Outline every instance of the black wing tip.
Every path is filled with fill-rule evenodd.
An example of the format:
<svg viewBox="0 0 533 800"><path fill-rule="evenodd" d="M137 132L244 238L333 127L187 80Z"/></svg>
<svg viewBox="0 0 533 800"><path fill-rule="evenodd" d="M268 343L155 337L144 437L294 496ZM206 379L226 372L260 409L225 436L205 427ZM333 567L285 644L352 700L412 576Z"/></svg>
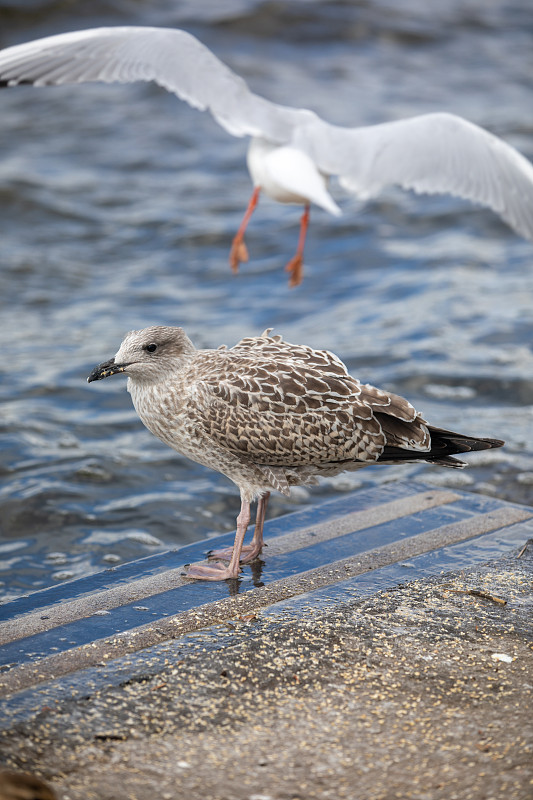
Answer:
<svg viewBox="0 0 533 800"><path fill-rule="evenodd" d="M475 441L480 442L482 446L478 448L482 450L487 449L492 449L502 447L505 445L505 441L497 439L484 438Z"/></svg>
<svg viewBox="0 0 533 800"><path fill-rule="evenodd" d="M504 446L505 442L502 440L489 438L465 437L450 435L449 437L443 436L442 437L451 448L456 448L456 453L464 453L476 451L480 451L499 448Z"/></svg>
<svg viewBox="0 0 533 800"><path fill-rule="evenodd" d="M452 455L456 453L464 453L479 450L495 449L504 446L505 442L499 439L473 436L467 435L444 429L435 427L430 425L428 427L431 438L433 450L433 445L447 448L443 455Z"/></svg>
<svg viewBox="0 0 533 800"><path fill-rule="evenodd" d="M377 461L393 463L424 461L436 466L443 466L462 469L467 466L466 462L453 457L457 454L461 455L475 451L480 451L498 448L504 446L505 442L498 439L473 437L444 430L429 427L431 438L431 450L424 452L400 448L396 446L386 446Z"/></svg>

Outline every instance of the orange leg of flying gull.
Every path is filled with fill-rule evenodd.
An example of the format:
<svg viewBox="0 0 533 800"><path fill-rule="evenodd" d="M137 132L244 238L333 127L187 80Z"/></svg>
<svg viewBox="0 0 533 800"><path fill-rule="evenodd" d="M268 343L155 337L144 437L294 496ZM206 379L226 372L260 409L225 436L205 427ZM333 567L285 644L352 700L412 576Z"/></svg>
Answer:
<svg viewBox="0 0 533 800"><path fill-rule="evenodd" d="M256 520L253 538L251 544L241 548L240 563L248 563L254 560L259 554L264 546L263 537L263 528L269 496L271 492L267 492L258 500ZM209 558L216 558L230 561L234 551L234 546L220 550L214 550L209 552Z"/></svg>
<svg viewBox="0 0 533 800"><path fill-rule="evenodd" d="M303 276L303 253L306 235L309 222L310 210L310 206L306 204L304 212L301 218L299 240L296 254L289 262L286 267L286 271L290 272L289 286L292 288L297 286L301 283Z"/></svg>
<svg viewBox="0 0 533 800"><path fill-rule="evenodd" d="M233 240L229 258L230 266L235 274L238 270L239 266L241 262L247 262L249 258L248 251L244 239L244 235L251 216L257 205L260 192L260 187L255 187L244 216L240 226Z"/></svg>

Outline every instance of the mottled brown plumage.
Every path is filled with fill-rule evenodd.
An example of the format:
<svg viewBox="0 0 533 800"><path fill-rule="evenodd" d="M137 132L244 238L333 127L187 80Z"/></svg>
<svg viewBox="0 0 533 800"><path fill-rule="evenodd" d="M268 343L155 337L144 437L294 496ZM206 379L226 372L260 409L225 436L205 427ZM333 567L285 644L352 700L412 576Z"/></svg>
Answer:
<svg viewBox="0 0 533 800"><path fill-rule="evenodd" d="M281 336L270 336L270 329L259 337L245 338L231 349L197 350L181 328L157 326L127 334L115 358L95 368L88 381L96 380L118 372L126 372L133 403L143 423L157 437L187 457L227 475L240 488L241 504L234 549L213 554L220 558L230 558L230 565L192 566L188 575L213 580L239 576L239 561L249 561L261 551L265 508L271 489L289 494L291 485L316 483L318 476L330 476L371 464L421 460L458 468L465 464L452 457L456 453L502 446L499 440L474 438L431 427L406 399L360 382L349 374L343 362L330 352L284 342ZM259 497L258 514L252 546L242 549L242 543L250 518L250 502Z"/></svg>

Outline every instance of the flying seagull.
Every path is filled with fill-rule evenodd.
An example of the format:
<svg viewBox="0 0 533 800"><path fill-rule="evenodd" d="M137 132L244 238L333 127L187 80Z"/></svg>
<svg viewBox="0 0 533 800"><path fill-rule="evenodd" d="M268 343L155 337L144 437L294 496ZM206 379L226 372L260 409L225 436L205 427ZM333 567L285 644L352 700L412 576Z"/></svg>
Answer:
<svg viewBox="0 0 533 800"><path fill-rule="evenodd" d="M105 27L56 35L0 50L0 86L27 84L36 86L83 83L91 81L128 83L138 81L153 81L200 110L209 110L217 122L233 136L251 136L247 161L254 188L251 200L231 247L230 263L234 271L249 258L243 235L261 191L279 202L304 205L297 252L287 265L293 287L302 281L303 251L311 202L336 216L342 212L328 191L328 176L337 176L342 186L363 200L377 196L386 185L396 185L422 194L448 193L489 207L525 238L533 240L533 166L519 152L496 136L458 116L447 113L433 113L372 126L349 128L331 125L309 110L278 105L252 92L243 79L232 71L195 37L182 30L150 27Z"/></svg>
<svg viewBox="0 0 533 800"><path fill-rule="evenodd" d="M211 552L210 557L219 560L210 565L191 565L187 577L209 580L236 579L242 564L257 558L263 546L263 526L269 494L274 489L288 496L292 485L316 485L318 476L331 476L377 463L392 464L420 461L450 467L466 467L454 454L501 447L501 440L473 437L430 426L406 399L363 383L350 376L344 363L333 353L287 342L267 329L260 337L244 338L230 349L197 350L182 328L157 326L127 333L115 357L97 366L88 377L89 383L119 373L126 373L133 404L143 424L162 441L189 458L228 476L240 489L241 505L233 548ZM258 499L255 532L250 546L242 546L251 515L251 501Z"/></svg>

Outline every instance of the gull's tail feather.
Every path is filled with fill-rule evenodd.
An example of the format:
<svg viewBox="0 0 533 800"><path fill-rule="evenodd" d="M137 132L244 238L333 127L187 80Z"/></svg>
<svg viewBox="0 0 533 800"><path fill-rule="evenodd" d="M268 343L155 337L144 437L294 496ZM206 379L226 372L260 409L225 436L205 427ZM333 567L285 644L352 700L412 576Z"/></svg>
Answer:
<svg viewBox="0 0 533 800"><path fill-rule="evenodd" d="M389 463L420 460L434 464L454 468L464 468L467 463L453 457L454 455L475 451L497 448L504 446L504 441L498 439L474 437L434 427L428 426L431 439L431 448L427 451L423 452L390 446L386 446L378 461Z"/></svg>

